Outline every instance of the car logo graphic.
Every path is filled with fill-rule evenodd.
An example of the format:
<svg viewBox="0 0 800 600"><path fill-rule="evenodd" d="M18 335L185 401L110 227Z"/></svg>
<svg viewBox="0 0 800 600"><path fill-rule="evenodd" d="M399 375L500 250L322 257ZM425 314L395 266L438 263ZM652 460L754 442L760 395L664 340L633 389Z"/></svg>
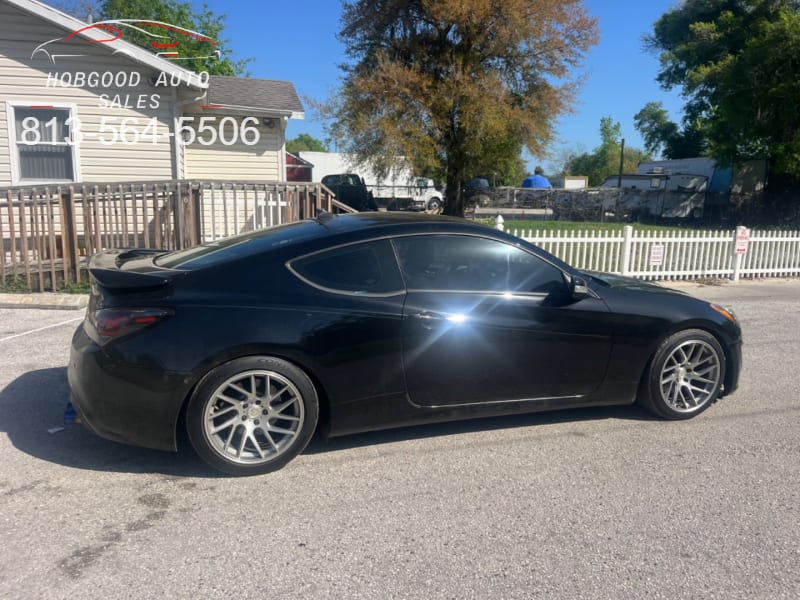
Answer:
<svg viewBox="0 0 800 600"><path fill-rule="evenodd" d="M118 41L124 39L126 34L137 32L145 36L149 46L157 56L171 60L208 59L219 59L221 53L216 47L216 41L201 33L160 21L136 19L118 19L97 22L75 30L65 36L46 41L35 48L31 55L31 60L43 55L54 64L59 60L76 57L87 56L87 49L96 44L118 45ZM186 53L189 47L196 51L198 46L206 51L192 56ZM130 49L125 48L115 48L114 53L131 55ZM96 39L88 39L84 36L89 32L95 32Z"/></svg>

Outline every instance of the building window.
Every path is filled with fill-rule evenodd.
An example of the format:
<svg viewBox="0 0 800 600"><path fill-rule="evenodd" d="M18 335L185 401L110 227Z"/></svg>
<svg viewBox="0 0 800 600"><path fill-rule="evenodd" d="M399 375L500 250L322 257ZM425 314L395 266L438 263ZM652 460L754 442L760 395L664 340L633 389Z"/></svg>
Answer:
<svg viewBox="0 0 800 600"><path fill-rule="evenodd" d="M73 110L69 107L34 107L17 105L10 107L10 121L13 125L12 148L12 157L14 168L14 178L18 183L35 182L46 182L77 181L77 176L75 149L71 134Z"/></svg>

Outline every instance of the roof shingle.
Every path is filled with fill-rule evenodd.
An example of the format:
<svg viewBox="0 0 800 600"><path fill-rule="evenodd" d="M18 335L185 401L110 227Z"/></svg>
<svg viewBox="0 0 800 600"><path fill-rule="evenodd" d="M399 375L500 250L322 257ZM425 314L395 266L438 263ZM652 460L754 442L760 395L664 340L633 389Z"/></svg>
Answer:
<svg viewBox="0 0 800 600"><path fill-rule="evenodd" d="M288 111L301 114L305 111L292 82L286 81L244 78L229 76L210 76L208 100L214 104L250 108L264 110Z"/></svg>

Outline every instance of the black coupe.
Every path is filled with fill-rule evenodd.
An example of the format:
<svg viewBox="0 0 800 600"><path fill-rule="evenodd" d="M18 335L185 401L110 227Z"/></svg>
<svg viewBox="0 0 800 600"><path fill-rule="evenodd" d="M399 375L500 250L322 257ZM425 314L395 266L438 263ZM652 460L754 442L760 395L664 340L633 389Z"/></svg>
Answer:
<svg viewBox="0 0 800 600"><path fill-rule="evenodd" d="M235 476L278 470L303 450L318 427L328 436L413 424L488 415L639 402L650 411L669 420L695 416L737 387L741 361L741 330L731 310L658 285L607 274L581 272L519 238L461 219L402 213L367 213L336 216L328 214L168 253L138 249L105 251L90 259L92 291L86 318L74 335L68 372L73 402L81 421L98 436L155 449L176 450L176 430L185 424L194 449L211 466Z"/></svg>

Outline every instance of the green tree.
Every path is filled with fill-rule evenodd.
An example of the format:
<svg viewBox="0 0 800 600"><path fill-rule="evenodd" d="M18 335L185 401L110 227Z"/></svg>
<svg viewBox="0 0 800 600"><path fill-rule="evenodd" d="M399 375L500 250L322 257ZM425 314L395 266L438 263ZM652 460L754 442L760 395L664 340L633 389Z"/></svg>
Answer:
<svg viewBox="0 0 800 600"><path fill-rule="evenodd" d="M522 157L522 144L513 138L500 139L491 146L487 143L483 153L476 157L476 160L469 176L485 177L493 186L509 185L507 186L518 186L525 176L526 164ZM435 179L444 179L441 170L426 171L423 166L416 166L417 172Z"/></svg>
<svg viewBox="0 0 800 600"><path fill-rule="evenodd" d="M619 174L620 153L623 153L623 173L635 173L639 163L650 160L651 156L647 152L631 147L622 148L621 139L621 125L610 117L602 117L600 124L601 144L591 152L586 152L570 157L564 170L567 175L587 176L591 187L600 186L608 176Z"/></svg>
<svg viewBox="0 0 800 600"><path fill-rule="evenodd" d="M465 180L474 176L511 175L524 145L535 155L540 155L552 136L552 122L571 105L577 83L569 78L570 68L579 64L586 50L597 41L596 22L587 15L581 0L505 0L499 3L482 0L346 0L343 4L342 26L339 36L344 44L349 61L343 68L345 74L341 91L319 109L330 120L331 139L344 140L338 144L362 160L369 159L380 169L388 169L396 156L408 156L417 171L447 182L445 211L450 214L463 214L462 191Z"/></svg>
<svg viewBox="0 0 800 600"><path fill-rule="evenodd" d="M685 119L682 128L670 119L661 102L648 102L634 117L634 123L644 140L646 150L654 154L659 154L668 159L677 159L704 156L708 149L708 143L706 135L699 123Z"/></svg>
<svg viewBox="0 0 800 600"><path fill-rule="evenodd" d="M710 154L723 163L754 157L770 158L776 171L800 177L800 113L797 109L797 99L800 94L800 5L794 0L686 0L660 17L647 41L650 48L660 54L661 68L657 79L665 89L680 87L687 100L686 115L708 137Z"/></svg>
<svg viewBox="0 0 800 600"><path fill-rule="evenodd" d="M302 151L310 151L327 152L329 151L326 145L321 141L306 133L301 133L293 139L286 142L286 150L290 152L295 153Z"/></svg>
<svg viewBox="0 0 800 600"><path fill-rule="evenodd" d="M670 120L668 113L661 102L648 102L634 117L634 126L641 134L647 150L655 154L661 153L673 137L678 134L678 125Z"/></svg>
<svg viewBox="0 0 800 600"><path fill-rule="evenodd" d="M177 61L180 66L196 72L206 71L213 75L246 75L246 67L252 58L236 61L232 60L229 55L228 40L222 37L224 29L224 15L216 15L204 4L201 10L194 9L190 3L176 0L55 0L51 4L60 9L70 13L82 20L92 17L94 21L117 19L139 19L160 21L203 34L216 42L216 49L220 51L220 58L199 58ZM208 46L202 42L186 39L181 35L181 52L193 56L208 56ZM125 39L153 51L149 40L145 35L126 31Z"/></svg>

